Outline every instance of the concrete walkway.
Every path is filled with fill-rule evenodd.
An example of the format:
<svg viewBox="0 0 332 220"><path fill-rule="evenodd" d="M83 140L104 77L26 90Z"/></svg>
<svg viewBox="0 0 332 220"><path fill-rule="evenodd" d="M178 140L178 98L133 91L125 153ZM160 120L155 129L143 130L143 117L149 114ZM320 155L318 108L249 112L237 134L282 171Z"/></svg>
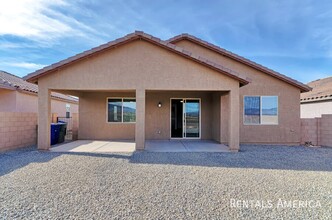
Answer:
<svg viewBox="0 0 332 220"><path fill-rule="evenodd" d="M227 145L222 145L214 141L208 140L150 140L146 142L145 150L151 152L229 152ZM94 153L105 153L128 152L135 152L135 142L131 141L107 141L85 140L80 140L62 144L56 145L50 149L53 152L71 152Z"/></svg>

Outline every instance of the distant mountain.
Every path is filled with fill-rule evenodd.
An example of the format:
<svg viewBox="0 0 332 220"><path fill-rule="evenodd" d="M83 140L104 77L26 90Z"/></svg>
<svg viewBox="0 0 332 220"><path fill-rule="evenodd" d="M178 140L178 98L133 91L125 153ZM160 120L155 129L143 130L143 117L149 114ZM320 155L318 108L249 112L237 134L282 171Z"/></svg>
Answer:
<svg viewBox="0 0 332 220"><path fill-rule="evenodd" d="M268 109L262 109L262 114L265 115L277 115L277 113L278 109L276 108L272 108Z"/></svg>
<svg viewBox="0 0 332 220"><path fill-rule="evenodd" d="M260 109L258 108L249 108L245 109L245 115L260 115Z"/></svg>
<svg viewBox="0 0 332 220"><path fill-rule="evenodd" d="M124 112L128 112L135 113L136 111L136 109L128 107L123 107ZM109 103L109 108L114 108L114 106L119 107L117 108L121 108L121 106L112 104Z"/></svg>
<svg viewBox="0 0 332 220"><path fill-rule="evenodd" d="M269 109L262 109L262 114L265 115L277 115L278 109L276 108L271 108ZM252 108L248 109L245 109L245 115L260 115L260 109L256 108Z"/></svg>

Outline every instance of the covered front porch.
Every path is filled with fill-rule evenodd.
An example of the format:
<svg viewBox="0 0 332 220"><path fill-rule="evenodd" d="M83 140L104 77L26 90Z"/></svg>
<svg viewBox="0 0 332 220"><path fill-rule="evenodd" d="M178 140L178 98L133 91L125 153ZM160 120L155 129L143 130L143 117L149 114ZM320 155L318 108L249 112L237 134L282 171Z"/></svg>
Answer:
<svg viewBox="0 0 332 220"><path fill-rule="evenodd" d="M55 146L50 149L53 152L76 153L96 153L100 154L119 153L131 153L135 151L135 142L133 141L119 140L121 141L108 141L86 140L77 140L69 143L61 144ZM231 152L227 146L214 141L208 140L147 140L145 144L145 151L152 152Z"/></svg>
<svg viewBox="0 0 332 220"><path fill-rule="evenodd" d="M142 150L164 152L172 151L177 152L197 151L210 152L239 151L239 105L238 88L233 91L192 91L128 90L95 90L91 91L81 90L54 90L62 93L75 95L80 98L79 109L78 141L53 148L60 150L65 149L74 150L103 151L126 152L136 150ZM40 135L38 149L49 149L49 142L45 143L46 148L41 143L48 141L50 133L46 133L46 138ZM43 111L47 110L46 106L39 106L43 107ZM49 99L49 95L43 98ZM47 100L40 103L48 103ZM46 116L40 113L40 117ZM49 128L48 124L45 129Z"/></svg>

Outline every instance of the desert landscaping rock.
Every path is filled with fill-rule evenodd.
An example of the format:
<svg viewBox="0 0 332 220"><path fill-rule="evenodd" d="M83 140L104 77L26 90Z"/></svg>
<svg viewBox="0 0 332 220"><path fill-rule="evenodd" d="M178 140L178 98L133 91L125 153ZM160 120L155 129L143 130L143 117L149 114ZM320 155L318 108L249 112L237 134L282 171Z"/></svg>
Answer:
<svg viewBox="0 0 332 220"><path fill-rule="evenodd" d="M0 155L0 219L160 219L252 219L267 218L290 219L332 219L332 148L287 147L279 146L241 146L241 153L166 153L138 152L131 154L88 154L40 152L33 148L2 153ZM308 201L319 202L320 207L277 207L278 200L287 201ZM232 201L249 201L255 201L255 207L233 207ZM264 207L270 201L273 207Z"/></svg>

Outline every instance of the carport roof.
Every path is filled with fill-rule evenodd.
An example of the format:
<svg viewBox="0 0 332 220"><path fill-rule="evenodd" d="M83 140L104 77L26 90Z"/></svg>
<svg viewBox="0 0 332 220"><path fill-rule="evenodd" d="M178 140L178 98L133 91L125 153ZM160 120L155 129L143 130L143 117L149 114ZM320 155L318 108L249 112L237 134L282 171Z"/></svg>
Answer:
<svg viewBox="0 0 332 220"><path fill-rule="evenodd" d="M242 76L238 73L234 71L219 64L213 62L201 56L196 55L187 50L168 42L162 40L151 35L145 33L141 31L134 31L136 32L127 35L123 37L99 46L78 54L61 61L45 67L32 73L31 73L24 77L27 81L36 83L39 78L56 70L62 67L69 65L82 59L105 51L138 39L141 39L154 44L175 53L215 70L223 74L235 79L239 81L241 86L245 85L249 83L250 79L246 78Z"/></svg>

